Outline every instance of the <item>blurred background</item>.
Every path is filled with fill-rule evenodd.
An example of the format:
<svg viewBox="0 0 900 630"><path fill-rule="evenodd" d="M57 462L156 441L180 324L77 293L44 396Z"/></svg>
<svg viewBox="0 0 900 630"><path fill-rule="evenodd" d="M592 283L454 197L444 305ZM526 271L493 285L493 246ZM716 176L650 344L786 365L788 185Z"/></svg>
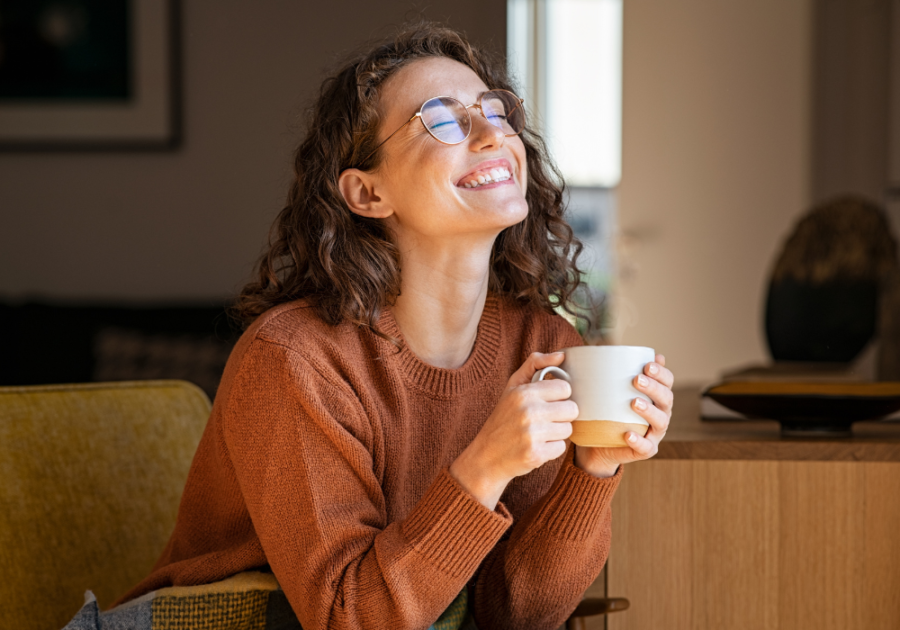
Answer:
<svg viewBox="0 0 900 630"><path fill-rule="evenodd" d="M542 130L570 185L571 222L588 245L589 285L606 300L598 320L608 341L653 347L666 354L681 383L706 383L732 367L770 362L764 317L772 270L794 226L811 208L842 195L856 195L878 206L892 235L900 222L900 1L889 0L432 0L426 5L408 0L257 1L213 0L91 2L70 0L1 0L0 16L0 385L164 377L189 378L212 394L236 331L222 310L249 277L290 182L290 153L303 135L303 111L339 58L365 41L382 37L405 20L424 18L445 22L507 59L525 94L532 123ZM873 343L888 335L881 319Z"/></svg>

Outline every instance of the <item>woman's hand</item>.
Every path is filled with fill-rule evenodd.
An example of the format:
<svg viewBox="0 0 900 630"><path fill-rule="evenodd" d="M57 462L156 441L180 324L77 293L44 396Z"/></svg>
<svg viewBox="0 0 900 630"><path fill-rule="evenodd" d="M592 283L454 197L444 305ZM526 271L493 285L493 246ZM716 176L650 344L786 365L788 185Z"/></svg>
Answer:
<svg viewBox="0 0 900 630"><path fill-rule="evenodd" d="M615 474L619 464L648 459L657 453L659 444L665 435L671 418L674 399L672 388L675 376L665 366L665 356L656 354L656 361L647 364L642 374L637 376L633 382L635 388L648 396L653 404L649 406L643 398L637 398L632 401L632 409L646 420L650 426L646 436L641 436L633 432L628 432L627 439L629 446L609 448L576 446L575 465L596 477L609 477Z"/></svg>
<svg viewBox="0 0 900 630"><path fill-rule="evenodd" d="M449 472L467 491L490 509L494 508L507 484L515 477L523 475L564 454L567 447L566 440L572 433L571 421L577 417L578 406L570 400L571 386L563 380L548 380L531 383L531 379L538 370L551 366L560 366L565 356L559 352L551 354L533 353L511 377L494 410L474 440L452 464Z"/></svg>

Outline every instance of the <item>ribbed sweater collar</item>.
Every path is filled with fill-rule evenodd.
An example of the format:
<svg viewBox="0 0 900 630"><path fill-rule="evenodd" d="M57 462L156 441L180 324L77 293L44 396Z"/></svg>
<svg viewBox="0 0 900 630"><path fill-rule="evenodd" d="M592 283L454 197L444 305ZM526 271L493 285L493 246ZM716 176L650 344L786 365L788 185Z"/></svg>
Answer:
<svg viewBox="0 0 900 630"><path fill-rule="evenodd" d="M442 368L425 363L411 351L404 338L390 308L384 309L379 322L379 327L386 335L399 339L402 347L398 352L394 345L387 343L387 360L400 371L409 386L435 398L451 398L463 394L479 383L484 377L490 373L496 362L498 351L502 347L501 303L497 297L489 295L486 300L483 312L477 330L474 346L468 359L460 368L454 369Z"/></svg>

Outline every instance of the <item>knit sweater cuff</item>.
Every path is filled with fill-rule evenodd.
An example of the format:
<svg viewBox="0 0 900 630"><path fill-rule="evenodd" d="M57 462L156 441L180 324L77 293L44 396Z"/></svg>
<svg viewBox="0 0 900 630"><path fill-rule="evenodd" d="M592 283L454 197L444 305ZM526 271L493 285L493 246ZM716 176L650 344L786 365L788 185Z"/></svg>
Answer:
<svg viewBox="0 0 900 630"><path fill-rule="evenodd" d="M622 477L624 467L620 464L614 476L607 478L597 478L578 468L574 463L574 446L569 451L554 483L547 496L547 501L542 511L547 524L547 530L554 537L577 541L584 540L592 536L602 524L604 515L609 509L613 497Z"/></svg>
<svg viewBox="0 0 900 630"><path fill-rule="evenodd" d="M462 488L446 469L439 474L426 493L403 522L402 528L405 535L415 549L451 575L471 575L512 523L512 517L503 504L498 504L496 510L489 510Z"/></svg>

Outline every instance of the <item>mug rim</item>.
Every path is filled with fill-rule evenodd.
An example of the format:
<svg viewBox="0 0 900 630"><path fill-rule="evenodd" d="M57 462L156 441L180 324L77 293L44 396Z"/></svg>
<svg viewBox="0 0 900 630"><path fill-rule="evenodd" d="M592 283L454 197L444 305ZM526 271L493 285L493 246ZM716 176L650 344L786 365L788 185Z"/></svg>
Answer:
<svg viewBox="0 0 900 630"><path fill-rule="evenodd" d="M648 350L653 353L655 358L655 349L647 346L616 345L615 345L584 345L580 346L575 346L561 349L559 352L579 351L586 349L605 349L638 350Z"/></svg>

